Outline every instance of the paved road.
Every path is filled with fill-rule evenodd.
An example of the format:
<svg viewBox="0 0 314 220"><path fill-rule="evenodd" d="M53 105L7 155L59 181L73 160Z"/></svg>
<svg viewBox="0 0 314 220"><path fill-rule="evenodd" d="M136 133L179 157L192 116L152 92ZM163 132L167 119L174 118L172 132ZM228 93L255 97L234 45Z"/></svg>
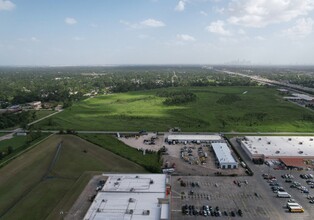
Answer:
<svg viewBox="0 0 314 220"><path fill-rule="evenodd" d="M45 119L55 115L63 111L64 110L60 110L44 117L30 123L27 125L29 126L39 122Z"/></svg>
<svg viewBox="0 0 314 220"><path fill-rule="evenodd" d="M234 131L230 132L189 132L171 133L174 134L193 134L212 135L220 135L218 134L225 135L314 135L314 132L243 132ZM119 133L124 134L139 134L139 131L102 131L92 130L88 130L86 131L76 131L77 133L82 134L115 134ZM8 133L17 132L17 130L21 131L21 129L16 129L14 130L0 130L0 132L4 133ZM41 130L41 132L46 133L57 133L60 131L58 130ZM159 132L157 133L162 135L170 132ZM153 133L157 131L155 131L146 131L149 133Z"/></svg>

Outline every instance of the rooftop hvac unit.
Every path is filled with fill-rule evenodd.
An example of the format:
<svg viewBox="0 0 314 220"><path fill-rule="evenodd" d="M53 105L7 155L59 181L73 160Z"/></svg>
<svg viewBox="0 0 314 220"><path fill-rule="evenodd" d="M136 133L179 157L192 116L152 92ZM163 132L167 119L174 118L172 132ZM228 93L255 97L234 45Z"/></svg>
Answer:
<svg viewBox="0 0 314 220"><path fill-rule="evenodd" d="M134 211L132 210L134 209L127 209L126 212L126 214L131 214L132 215Z"/></svg>
<svg viewBox="0 0 314 220"><path fill-rule="evenodd" d="M143 213L143 215L149 215L150 214L150 210L144 210Z"/></svg>

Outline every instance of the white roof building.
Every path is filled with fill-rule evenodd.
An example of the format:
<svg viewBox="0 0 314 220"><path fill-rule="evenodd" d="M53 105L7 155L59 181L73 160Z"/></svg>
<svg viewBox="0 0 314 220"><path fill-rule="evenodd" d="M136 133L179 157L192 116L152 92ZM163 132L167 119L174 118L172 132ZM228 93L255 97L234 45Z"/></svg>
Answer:
<svg viewBox="0 0 314 220"><path fill-rule="evenodd" d="M109 220L115 220L119 219L124 220L152 220L169 219L169 201L166 197L166 184L168 181L165 174L108 174L109 177L104 186L95 198L91 206L85 216L83 220L100 220L104 219Z"/></svg>
<svg viewBox="0 0 314 220"><path fill-rule="evenodd" d="M238 164L232 155L230 150L227 144L225 143L211 143L212 146L216 156L219 163L220 168L224 169L229 168L237 168L238 166Z"/></svg>
<svg viewBox="0 0 314 220"><path fill-rule="evenodd" d="M188 141L198 141L202 142L215 141L221 141L222 139L220 135L209 135L195 134L191 135L187 134L171 134L167 136L169 142L170 141L177 141L181 142Z"/></svg>
<svg viewBox="0 0 314 220"><path fill-rule="evenodd" d="M257 158L266 159L291 158L314 158L314 136L246 136L241 142L242 147L251 159Z"/></svg>

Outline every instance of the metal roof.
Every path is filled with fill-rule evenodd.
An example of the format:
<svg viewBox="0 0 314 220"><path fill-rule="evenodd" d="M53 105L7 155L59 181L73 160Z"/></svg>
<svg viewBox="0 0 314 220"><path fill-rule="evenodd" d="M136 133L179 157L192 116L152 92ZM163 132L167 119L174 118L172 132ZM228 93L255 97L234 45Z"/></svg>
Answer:
<svg viewBox="0 0 314 220"><path fill-rule="evenodd" d="M237 164L237 163L231 154L231 152L227 144L225 143L214 143L210 144L212 145L214 151L219 162L220 163L230 163Z"/></svg>
<svg viewBox="0 0 314 220"><path fill-rule="evenodd" d="M85 216L83 220L100 220L104 219L109 220L115 220L119 219L126 220L159 220L162 216L165 220L169 214L169 204L160 204L158 199L164 199L166 196L166 186L167 178L165 174L109 174L104 176L109 176L102 190L98 193Z"/></svg>
<svg viewBox="0 0 314 220"><path fill-rule="evenodd" d="M168 140L188 141L198 141L196 140L203 141L216 141L221 140L221 136L217 135L203 135L197 134L193 135L183 134L173 134L175 135L170 134L168 137Z"/></svg>

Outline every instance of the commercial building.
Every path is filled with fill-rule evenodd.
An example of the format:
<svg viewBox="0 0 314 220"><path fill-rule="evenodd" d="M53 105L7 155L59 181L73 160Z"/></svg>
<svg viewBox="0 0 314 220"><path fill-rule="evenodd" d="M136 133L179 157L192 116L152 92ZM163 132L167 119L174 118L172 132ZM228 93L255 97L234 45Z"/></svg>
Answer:
<svg viewBox="0 0 314 220"><path fill-rule="evenodd" d="M213 135L195 134L170 134L166 139L166 141L171 142L176 142L180 143L187 142L196 142L201 143L208 142L206 143L213 142L222 141L222 139L220 135Z"/></svg>
<svg viewBox="0 0 314 220"><path fill-rule="evenodd" d="M223 169L233 169L238 168L238 164L232 155L232 154L227 144L225 143L213 143L211 144L213 148L213 149L219 164L219 167Z"/></svg>
<svg viewBox="0 0 314 220"><path fill-rule="evenodd" d="M99 191L84 218L84 220L99 220L104 219L111 220L115 219L130 220L164 220L169 219L169 214L170 206L168 197L170 192L169 184L171 182L165 174L110 174L104 176L109 176L103 188Z"/></svg>
<svg viewBox="0 0 314 220"><path fill-rule="evenodd" d="M285 136L245 136L240 142L241 146L247 154L252 160L257 159L267 160L268 159L293 158L310 159L314 159L314 136L289 136L291 137Z"/></svg>

